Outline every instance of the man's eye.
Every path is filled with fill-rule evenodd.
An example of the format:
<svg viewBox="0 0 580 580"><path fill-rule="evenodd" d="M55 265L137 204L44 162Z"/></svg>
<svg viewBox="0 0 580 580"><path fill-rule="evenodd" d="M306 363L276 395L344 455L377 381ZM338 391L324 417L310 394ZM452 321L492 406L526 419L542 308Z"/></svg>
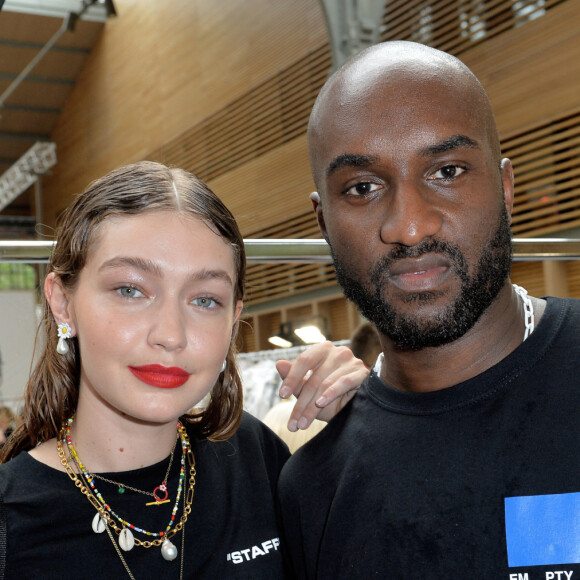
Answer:
<svg viewBox="0 0 580 580"><path fill-rule="evenodd" d="M465 169L459 166L455 165L446 165L437 171L433 174L432 179L451 179L456 177L463 173Z"/></svg>
<svg viewBox="0 0 580 580"><path fill-rule="evenodd" d="M137 289L133 287L127 286L125 287L121 287L117 289L117 290L122 297L129 298L136 298L134 297L142 296L142 293Z"/></svg>
<svg viewBox="0 0 580 580"><path fill-rule="evenodd" d="M347 195L358 196L367 196L380 188L380 185L369 182L361 182L349 188L346 192Z"/></svg>

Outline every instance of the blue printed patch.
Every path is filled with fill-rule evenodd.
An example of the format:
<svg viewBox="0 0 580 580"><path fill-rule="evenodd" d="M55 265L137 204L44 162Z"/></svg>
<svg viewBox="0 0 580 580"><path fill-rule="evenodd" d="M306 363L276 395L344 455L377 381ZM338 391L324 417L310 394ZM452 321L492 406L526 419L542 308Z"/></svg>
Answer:
<svg viewBox="0 0 580 580"><path fill-rule="evenodd" d="M510 567L580 563L580 492L575 493L505 498L505 515L508 561Z"/></svg>

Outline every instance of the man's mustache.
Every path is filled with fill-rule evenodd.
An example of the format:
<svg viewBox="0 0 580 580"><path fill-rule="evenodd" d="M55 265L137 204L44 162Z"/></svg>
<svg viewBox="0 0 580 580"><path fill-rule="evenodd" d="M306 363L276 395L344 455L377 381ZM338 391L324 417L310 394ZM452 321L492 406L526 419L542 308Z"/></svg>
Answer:
<svg viewBox="0 0 580 580"><path fill-rule="evenodd" d="M415 246L396 245L388 254L382 257L373 265L371 273L371 280L375 283L384 278L385 274L388 274L393 263L400 260L410 258L418 258L426 254L433 253L443 254L448 257L454 268L461 275L466 275L467 271L467 264L462 252L457 245L439 240L435 239L425 239Z"/></svg>

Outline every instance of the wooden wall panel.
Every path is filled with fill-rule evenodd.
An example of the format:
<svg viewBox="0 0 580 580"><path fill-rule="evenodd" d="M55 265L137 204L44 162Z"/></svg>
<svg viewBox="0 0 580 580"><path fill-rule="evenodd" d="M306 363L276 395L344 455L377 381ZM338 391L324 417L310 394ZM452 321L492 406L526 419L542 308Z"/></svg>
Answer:
<svg viewBox="0 0 580 580"><path fill-rule="evenodd" d="M213 190L221 197L237 219L243 234L260 230L272 224L277 224L302 214L312 206L308 197L314 186L311 176L308 161L306 139L304 135L248 163L209 182Z"/></svg>
<svg viewBox="0 0 580 580"><path fill-rule="evenodd" d="M568 296L573 297L580 298L580 261L572 261L566 263L568 275Z"/></svg>
<svg viewBox="0 0 580 580"><path fill-rule="evenodd" d="M270 2L266 0L159 0L153 3L134 0L116 0L118 18L110 20L81 74L53 135L58 147L59 163L52 178L45 180L45 207L47 221L52 222L56 214L68 201L71 195L83 189L89 181L119 165L144 158L189 127L199 122L323 43L327 35L317 0L298 0L291 2Z"/></svg>
<svg viewBox="0 0 580 580"><path fill-rule="evenodd" d="M542 262L517 262L512 265L511 274L511 278L512 282L525 288L531 296L541 297L545 295L544 286Z"/></svg>

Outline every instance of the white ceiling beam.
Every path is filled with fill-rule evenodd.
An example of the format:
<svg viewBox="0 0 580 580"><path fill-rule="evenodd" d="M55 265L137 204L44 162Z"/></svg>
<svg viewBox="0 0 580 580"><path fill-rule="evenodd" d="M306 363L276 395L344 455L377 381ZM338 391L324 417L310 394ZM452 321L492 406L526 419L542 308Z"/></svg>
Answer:
<svg viewBox="0 0 580 580"><path fill-rule="evenodd" d="M5 0L2 10L36 15L66 18L69 13L80 13L84 3L80 0ZM98 22L105 22L109 15L109 9L104 1L98 1L90 6L82 15L81 19Z"/></svg>

